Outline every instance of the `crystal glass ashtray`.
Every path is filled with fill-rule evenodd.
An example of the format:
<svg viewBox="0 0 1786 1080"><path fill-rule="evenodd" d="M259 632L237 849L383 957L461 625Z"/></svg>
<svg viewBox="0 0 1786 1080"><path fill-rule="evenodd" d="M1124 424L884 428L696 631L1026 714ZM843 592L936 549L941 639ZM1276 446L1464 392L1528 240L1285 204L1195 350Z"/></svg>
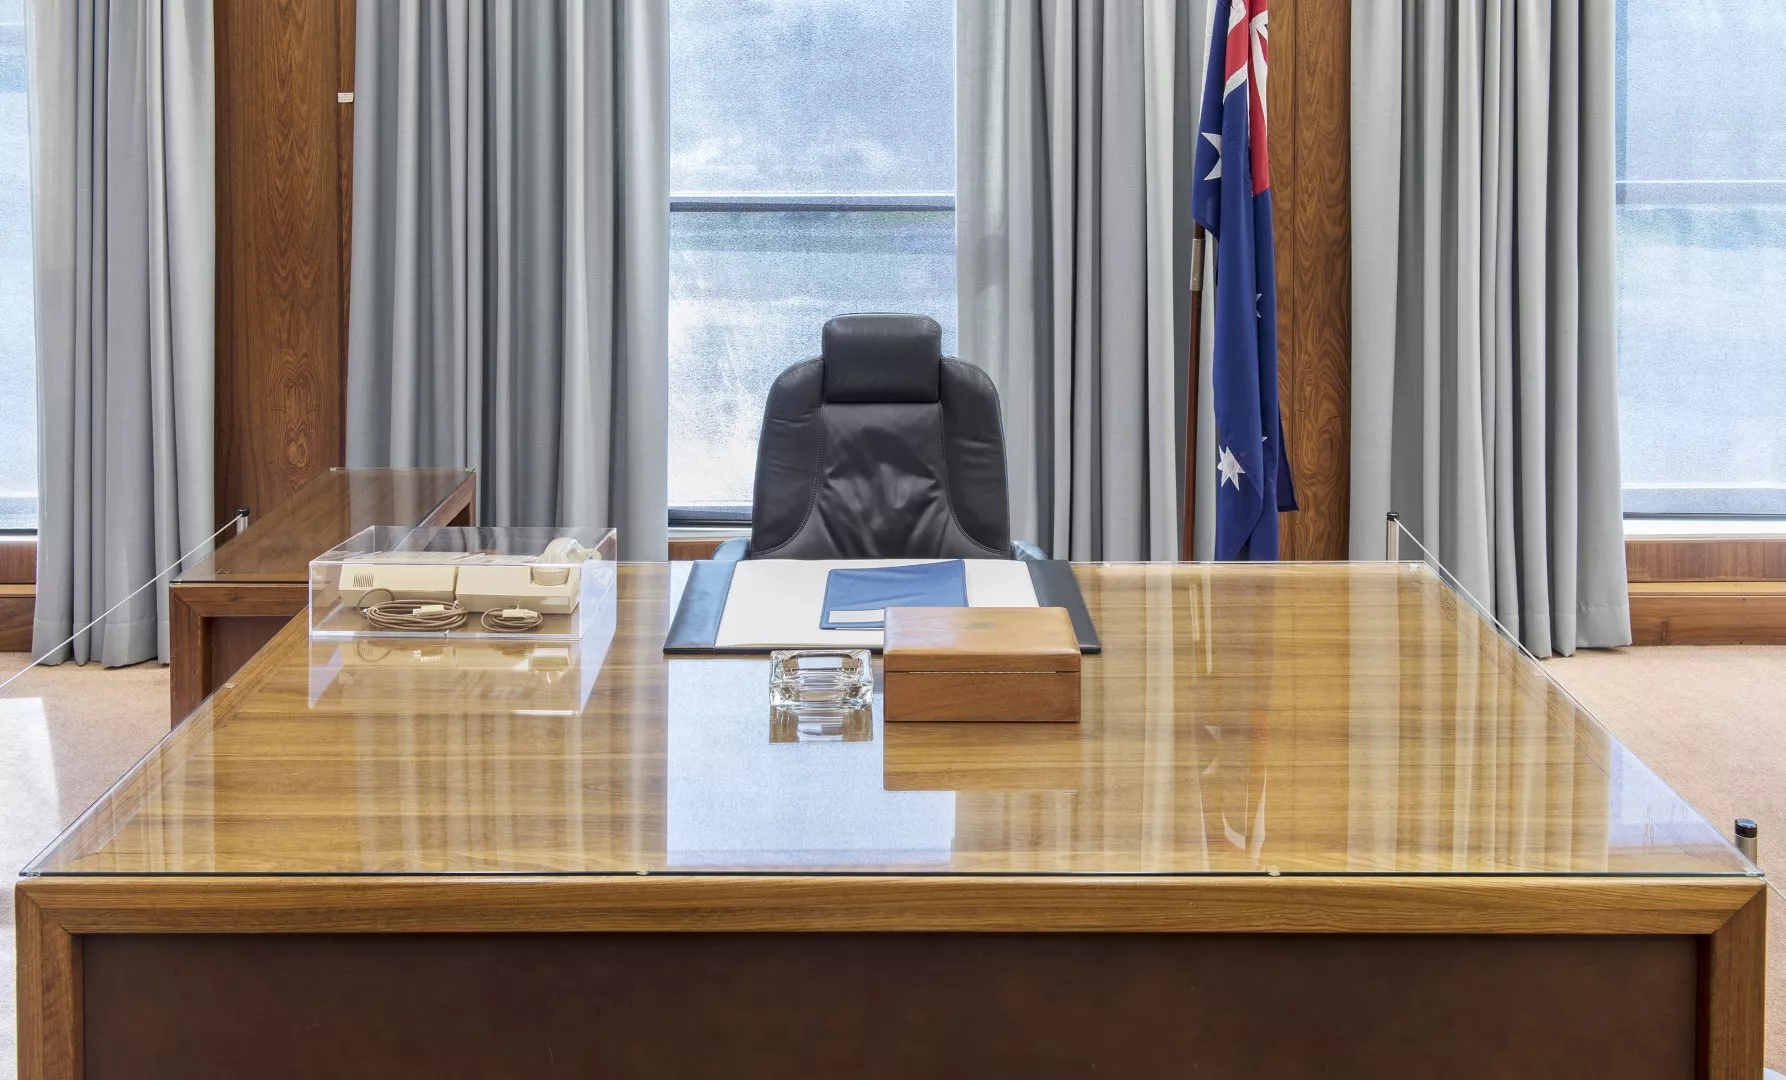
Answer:
<svg viewBox="0 0 1786 1080"><path fill-rule="evenodd" d="M771 653L770 680L771 703L775 708L801 711L844 712L871 706L874 689L874 680L869 650L779 650Z"/></svg>

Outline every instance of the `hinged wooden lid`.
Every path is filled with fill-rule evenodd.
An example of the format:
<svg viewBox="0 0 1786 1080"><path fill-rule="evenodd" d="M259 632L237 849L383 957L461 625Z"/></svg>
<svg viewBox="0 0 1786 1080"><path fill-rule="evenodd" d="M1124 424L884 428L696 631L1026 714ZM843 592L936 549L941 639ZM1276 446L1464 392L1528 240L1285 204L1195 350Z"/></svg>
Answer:
<svg viewBox="0 0 1786 1080"><path fill-rule="evenodd" d="M886 612L883 654L884 670L890 672L1070 672L1080 671L1081 655L1068 611L1059 607L1011 608L963 607L959 608L889 608Z"/></svg>

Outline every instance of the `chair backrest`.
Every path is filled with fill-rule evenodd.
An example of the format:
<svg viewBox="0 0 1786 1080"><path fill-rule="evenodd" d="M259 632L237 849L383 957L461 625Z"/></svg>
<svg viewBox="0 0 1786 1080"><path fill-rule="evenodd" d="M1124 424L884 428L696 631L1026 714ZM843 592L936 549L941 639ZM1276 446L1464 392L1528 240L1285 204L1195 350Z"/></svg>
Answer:
<svg viewBox="0 0 1786 1080"><path fill-rule="evenodd" d="M1011 555L1005 452L997 393L988 375L973 365L940 354L941 330L936 320L920 315L859 314L834 317L824 325L821 357L789 366L775 381L768 394L758 452L750 558L1003 558Z"/></svg>

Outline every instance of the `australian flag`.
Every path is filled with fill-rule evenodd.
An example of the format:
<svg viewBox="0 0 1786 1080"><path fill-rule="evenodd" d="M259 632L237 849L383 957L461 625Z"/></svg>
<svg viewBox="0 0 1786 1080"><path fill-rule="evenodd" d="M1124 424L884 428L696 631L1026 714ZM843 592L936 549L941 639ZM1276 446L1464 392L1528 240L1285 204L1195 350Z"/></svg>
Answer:
<svg viewBox="0 0 1786 1080"><path fill-rule="evenodd" d="M1217 0L1195 157L1194 216L1216 240L1214 339L1212 357L1215 424L1217 430L1216 559L1276 560L1279 544L1277 512L1297 509L1283 437L1278 395L1275 282L1272 215L1268 168L1266 108L1268 32L1268 0Z"/></svg>

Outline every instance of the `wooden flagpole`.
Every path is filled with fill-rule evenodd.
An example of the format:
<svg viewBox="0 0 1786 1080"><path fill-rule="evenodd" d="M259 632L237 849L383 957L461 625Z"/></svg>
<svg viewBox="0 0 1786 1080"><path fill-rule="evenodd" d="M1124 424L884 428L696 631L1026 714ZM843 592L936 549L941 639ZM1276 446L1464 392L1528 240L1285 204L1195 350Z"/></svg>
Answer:
<svg viewBox="0 0 1786 1080"><path fill-rule="evenodd" d="M1181 560L1190 561L1193 557L1193 543L1197 458L1197 436L1200 386L1200 345L1203 261L1205 246L1205 228L1197 223L1193 230L1190 293L1190 312L1186 398L1186 418L1183 517L1181 539Z"/></svg>

